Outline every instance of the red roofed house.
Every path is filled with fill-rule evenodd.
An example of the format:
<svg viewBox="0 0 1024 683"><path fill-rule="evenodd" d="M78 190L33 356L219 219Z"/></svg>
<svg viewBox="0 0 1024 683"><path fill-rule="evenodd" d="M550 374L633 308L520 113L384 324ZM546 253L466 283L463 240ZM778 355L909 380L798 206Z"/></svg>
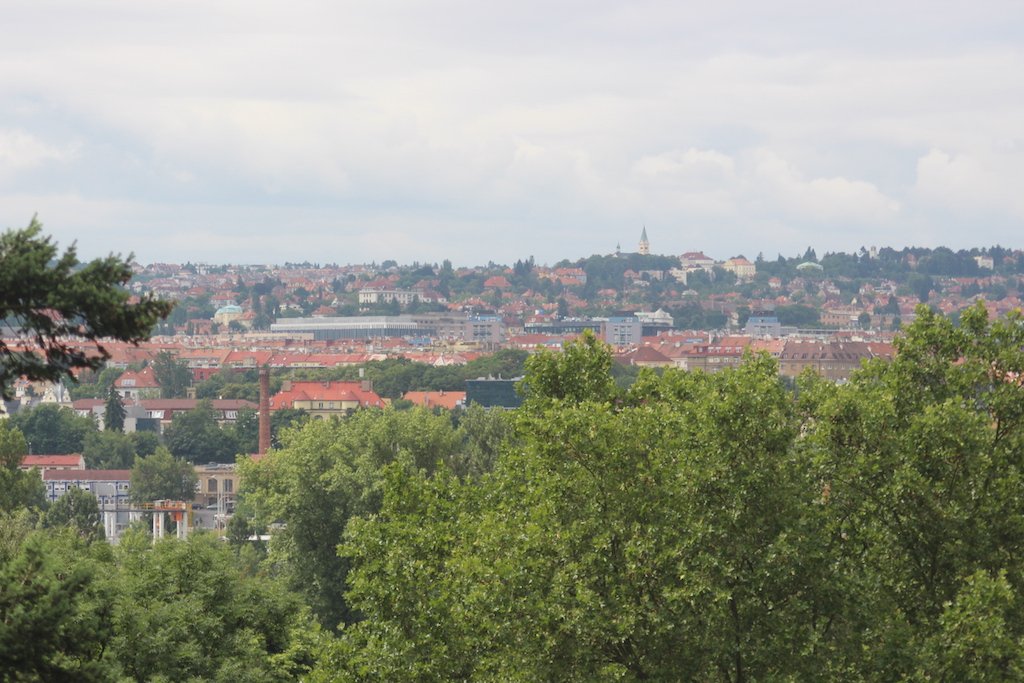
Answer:
<svg viewBox="0 0 1024 683"><path fill-rule="evenodd" d="M85 470L84 457L80 454L68 454L64 455L25 455L19 467L22 470L28 470L34 468L39 469L41 473L52 470Z"/></svg>
<svg viewBox="0 0 1024 683"><path fill-rule="evenodd" d="M129 406L126 421L126 431L136 431L147 428L162 433L165 428L172 423L175 415L185 413L195 409L200 401L196 399L147 399L139 401L137 405ZM258 408L258 404L242 399L214 399L209 401L211 405L215 419L220 426L230 425L235 423L239 411L246 408L254 410ZM146 423L149 427L143 427Z"/></svg>
<svg viewBox="0 0 1024 683"><path fill-rule="evenodd" d="M359 408L384 407L385 403L372 389L372 385L369 381L301 382L293 382L285 381L280 392L270 398L270 411L292 408L305 410L315 419L347 416Z"/></svg>
<svg viewBox="0 0 1024 683"><path fill-rule="evenodd" d="M86 470L51 470L43 473L43 479L46 484L46 495L48 502L54 502L71 488L78 488L91 492L96 496L102 510L108 503L120 503L127 507L131 476L131 470Z"/></svg>
<svg viewBox="0 0 1024 683"><path fill-rule="evenodd" d="M733 273L738 279L748 280L753 278L756 274L756 266L743 256L739 256L726 260L722 267L726 270Z"/></svg>
<svg viewBox="0 0 1024 683"><path fill-rule="evenodd" d="M440 407L451 410L465 405L466 392L462 391L445 391L409 391L404 394L403 399L413 402L415 405L429 408Z"/></svg>
<svg viewBox="0 0 1024 683"><path fill-rule="evenodd" d="M659 351L649 346L641 346L616 355L615 360L623 365L645 367L670 367L674 365L674 361L670 358Z"/></svg>
<svg viewBox="0 0 1024 683"><path fill-rule="evenodd" d="M507 279L501 275L489 277L485 282L483 286L488 289L492 288L497 289L510 289L511 285Z"/></svg>
<svg viewBox="0 0 1024 683"><path fill-rule="evenodd" d="M715 261L707 256L702 252L685 252L680 258L681 265L685 269L700 268L709 271L715 265Z"/></svg>
<svg viewBox="0 0 1024 683"><path fill-rule="evenodd" d="M226 355L222 361L222 367L230 367L236 370L256 369L268 364L273 355L273 351L249 350L233 350Z"/></svg>
<svg viewBox="0 0 1024 683"><path fill-rule="evenodd" d="M160 394L160 385L151 366L148 366L139 371L128 370L114 381L115 390L123 399L159 398Z"/></svg>

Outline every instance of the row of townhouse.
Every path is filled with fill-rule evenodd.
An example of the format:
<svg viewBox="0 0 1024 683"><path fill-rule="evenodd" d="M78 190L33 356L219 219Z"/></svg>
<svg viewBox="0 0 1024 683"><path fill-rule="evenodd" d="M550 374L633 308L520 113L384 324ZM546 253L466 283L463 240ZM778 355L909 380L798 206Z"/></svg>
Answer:
<svg viewBox="0 0 1024 683"><path fill-rule="evenodd" d="M692 371L716 372L726 368L738 367L747 353L766 353L777 360L780 374L789 377L796 377L809 368L825 378L834 381L844 381L867 360L875 358L891 358L895 352L892 344L885 342L869 342L839 338L827 340L819 339L760 339L747 336L732 335L710 341L677 341L673 343L661 343L657 340L628 350L617 355L617 360L622 364L651 367L676 367Z"/></svg>
<svg viewBox="0 0 1024 683"><path fill-rule="evenodd" d="M401 306L407 306L417 301L424 303L447 303L447 299L438 292L427 289L417 289L407 290L369 287L358 290L358 301L361 306L367 305L386 304L397 301Z"/></svg>
<svg viewBox="0 0 1024 683"><path fill-rule="evenodd" d="M151 431L162 434L166 427L171 424L175 416L195 409L200 401L196 399L141 399L125 403L126 414L124 428L125 432L144 431ZM257 410L257 404L243 399L214 399L210 401L216 421L222 426L234 424L240 410L247 409ZM94 419L98 426L102 429L106 407L106 399L79 399L72 403L73 409L80 415Z"/></svg>

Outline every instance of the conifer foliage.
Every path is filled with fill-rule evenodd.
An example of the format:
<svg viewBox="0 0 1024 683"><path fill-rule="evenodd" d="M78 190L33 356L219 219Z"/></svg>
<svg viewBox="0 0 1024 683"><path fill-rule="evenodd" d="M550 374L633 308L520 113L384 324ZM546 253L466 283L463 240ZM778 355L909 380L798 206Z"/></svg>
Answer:
<svg viewBox="0 0 1024 683"><path fill-rule="evenodd" d="M34 380L58 380L81 368L97 369L110 356L103 344L105 339L137 342L147 338L157 321L169 313L174 304L145 296L136 303L129 303L130 293L123 287L133 275L129 258L112 255L83 264L79 262L74 245L61 253L51 238L42 235L42 226L34 217L26 228L6 231L0 234L0 321L10 326L20 337L18 346L9 346L0 339L0 390L7 395L10 382L22 375ZM94 343L94 351L84 350L72 342L73 337Z"/></svg>

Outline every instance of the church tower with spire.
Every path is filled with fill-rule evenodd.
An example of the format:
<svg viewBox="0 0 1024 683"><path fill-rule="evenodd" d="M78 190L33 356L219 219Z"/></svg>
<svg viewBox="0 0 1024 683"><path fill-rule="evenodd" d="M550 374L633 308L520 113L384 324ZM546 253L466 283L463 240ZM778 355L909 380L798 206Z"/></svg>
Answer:
<svg viewBox="0 0 1024 683"><path fill-rule="evenodd" d="M639 244L639 253L642 255L650 255L650 247L646 231L646 227L644 225L640 239Z"/></svg>

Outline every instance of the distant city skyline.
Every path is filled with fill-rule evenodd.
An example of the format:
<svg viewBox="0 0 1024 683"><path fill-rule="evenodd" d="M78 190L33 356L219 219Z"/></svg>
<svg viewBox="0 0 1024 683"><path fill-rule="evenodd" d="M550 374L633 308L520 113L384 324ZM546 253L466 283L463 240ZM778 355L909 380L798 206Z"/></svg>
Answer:
<svg viewBox="0 0 1024 683"><path fill-rule="evenodd" d="M76 3L18 2L7 8L0 32L0 227L24 227L35 213L63 247L76 240L82 258L133 251L140 262L275 263L451 262L464 266L534 257L539 264L636 249L645 226L655 255L701 250L718 258L856 250L863 246L1024 247L1024 5L998 1L940 4L911 1L835 5L788 0L776 3L724 2L708 8L658 2L413 3L227 2L85 0Z"/></svg>

